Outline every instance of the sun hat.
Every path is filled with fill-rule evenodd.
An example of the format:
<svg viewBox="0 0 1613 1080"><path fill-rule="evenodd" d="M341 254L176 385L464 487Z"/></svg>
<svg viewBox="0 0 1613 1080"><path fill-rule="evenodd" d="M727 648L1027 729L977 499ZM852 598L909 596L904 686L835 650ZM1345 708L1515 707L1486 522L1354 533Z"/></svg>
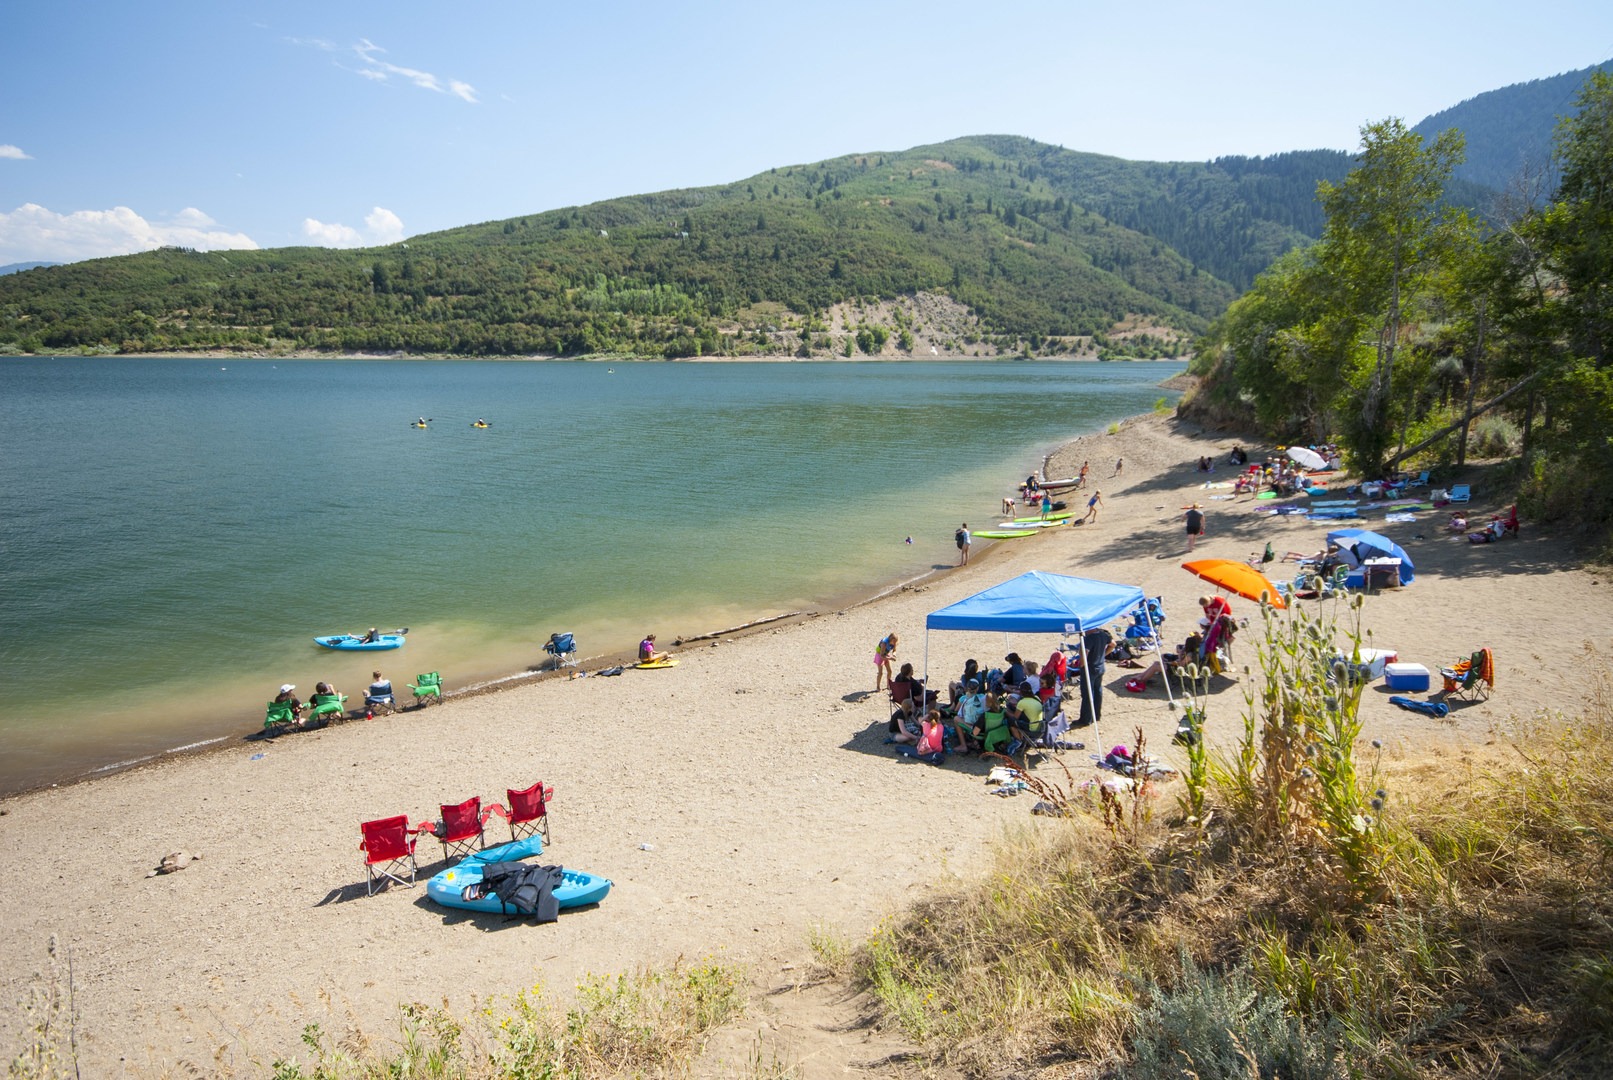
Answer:
<svg viewBox="0 0 1613 1080"><path fill-rule="evenodd" d="M295 689L294 684L283 684L280 688L280 692L283 693L289 692Z"/></svg>

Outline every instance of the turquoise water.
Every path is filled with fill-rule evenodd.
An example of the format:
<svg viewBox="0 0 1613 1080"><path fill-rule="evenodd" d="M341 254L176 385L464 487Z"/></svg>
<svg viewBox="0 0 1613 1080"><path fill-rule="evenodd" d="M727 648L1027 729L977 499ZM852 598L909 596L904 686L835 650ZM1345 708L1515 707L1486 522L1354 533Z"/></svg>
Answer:
<svg viewBox="0 0 1613 1080"><path fill-rule="evenodd" d="M399 686L418 671L441 669L450 688L539 664L549 632L573 630L585 657L629 650L650 629L664 642L799 608L955 562L951 536L960 519L987 525L1003 495L1056 443L1150 408L1181 365L1035 362L792 363L613 363L12 358L0 360L0 468L8 496L0 520L0 662L13 688L0 705L0 791L16 790L256 726L278 683L292 681L305 693L321 678L355 694L377 660ZM313 634L410 627L403 650L364 657L317 649Z"/></svg>

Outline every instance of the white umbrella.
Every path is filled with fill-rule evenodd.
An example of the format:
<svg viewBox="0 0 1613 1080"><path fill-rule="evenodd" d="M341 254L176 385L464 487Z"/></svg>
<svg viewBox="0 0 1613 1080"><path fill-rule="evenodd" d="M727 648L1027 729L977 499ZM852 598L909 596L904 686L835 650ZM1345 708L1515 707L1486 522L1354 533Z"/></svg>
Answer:
<svg viewBox="0 0 1613 1080"><path fill-rule="evenodd" d="M1304 447L1289 447L1286 452L1289 458L1307 469L1314 470L1324 469L1327 461L1319 454L1314 451Z"/></svg>

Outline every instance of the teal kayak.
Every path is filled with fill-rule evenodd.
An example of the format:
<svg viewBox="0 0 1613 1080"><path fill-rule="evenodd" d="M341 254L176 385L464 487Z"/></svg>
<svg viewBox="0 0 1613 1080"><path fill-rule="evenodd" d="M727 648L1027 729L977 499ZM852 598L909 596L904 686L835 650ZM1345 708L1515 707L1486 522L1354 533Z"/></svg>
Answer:
<svg viewBox="0 0 1613 1080"><path fill-rule="evenodd" d="M481 883L483 866L492 863L518 861L542 853L542 837L534 834L522 839L473 853L454 866L438 873L427 882L427 897L442 906L499 914L505 910L496 894L469 901L463 897L465 887ZM553 891L561 910L598 903L606 897L613 884L610 879L563 867L561 885Z"/></svg>
<svg viewBox="0 0 1613 1080"><path fill-rule="evenodd" d="M317 644L326 648L347 651L379 651L397 649L405 643L404 634L381 634L376 641L365 642L362 637L348 634L321 636L317 636L313 639Z"/></svg>

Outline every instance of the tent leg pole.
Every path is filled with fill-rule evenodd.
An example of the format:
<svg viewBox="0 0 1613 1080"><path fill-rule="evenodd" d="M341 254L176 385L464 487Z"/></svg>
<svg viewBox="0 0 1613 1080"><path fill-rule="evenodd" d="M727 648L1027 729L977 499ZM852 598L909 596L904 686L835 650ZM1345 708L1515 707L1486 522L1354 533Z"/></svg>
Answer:
<svg viewBox="0 0 1613 1080"><path fill-rule="evenodd" d="M923 677L924 693L920 695L920 702L917 710L921 715L915 718L922 721L922 715L925 711L924 707L930 688L928 677L928 657L929 631L927 626L925 635L922 661L924 673Z"/></svg>

